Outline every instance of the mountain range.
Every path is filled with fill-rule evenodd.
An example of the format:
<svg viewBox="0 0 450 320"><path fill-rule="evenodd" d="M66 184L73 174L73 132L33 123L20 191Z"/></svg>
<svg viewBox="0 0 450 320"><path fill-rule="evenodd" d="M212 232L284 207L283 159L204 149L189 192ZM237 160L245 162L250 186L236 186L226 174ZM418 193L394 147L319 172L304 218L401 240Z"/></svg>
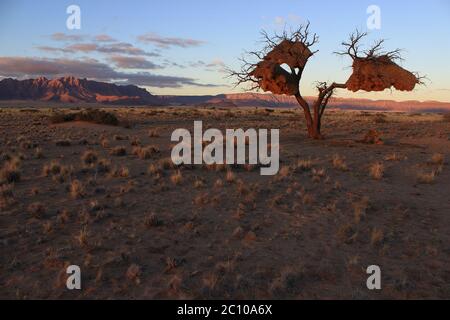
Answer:
<svg viewBox="0 0 450 320"><path fill-rule="evenodd" d="M293 97L269 94L247 93L195 96L161 96L153 95L146 90L133 85L119 85L77 78L70 76L51 80L41 76L37 79L19 80L7 78L0 81L0 100L25 100L70 103L84 102L134 106L135 105L160 106L181 106L185 105L194 106L239 107L263 107L267 108L288 107L298 107L297 100ZM450 103L431 101L404 101L400 102L387 100L376 100L341 98L334 98L328 105L332 108L355 110L383 111L422 112L450 112ZM315 97L306 97L311 102Z"/></svg>
<svg viewBox="0 0 450 320"><path fill-rule="evenodd" d="M85 102L90 102L118 104L157 104L160 100L151 94L146 90L133 85L122 86L106 83L76 78L71 76L51 80L41 77L34 79L22 80L22 81L9 78L0 81L0 100L27 100L48 101L68 103Z"/></svg>

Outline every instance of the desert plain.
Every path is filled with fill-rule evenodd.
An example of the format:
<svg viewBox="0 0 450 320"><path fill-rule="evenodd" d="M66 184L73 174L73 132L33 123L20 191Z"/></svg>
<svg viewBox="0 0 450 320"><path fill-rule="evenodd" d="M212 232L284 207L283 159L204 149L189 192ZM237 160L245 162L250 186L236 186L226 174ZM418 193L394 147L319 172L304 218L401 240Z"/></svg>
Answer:
<svg viewBox="0 0 450 320"><path fill-rule="evenodd" d="M121 125L114 126L78 121L55 123L51 120L54 113L77 113L83 108L73 106L61 108L3 106L0 110L0 248L0 298L5 299L413 299L450 298L450 174L448 162L450 154L450 119L447 115L329 110L323 121L324 140L316 141L307 137L303 113L296 109L192 107L169 107L103 108L121 119ZM280 128L280 172L274 176L261 176L257 166L196 165L175 167L170 159L172 132L179 127L192 129L195 120L202 120L204 126L224 130L228 128ZM82 290L66 290L66 267L77 264L82 270ZM382 290L369 291L366 286L366 268L376 264L382 269ZM381 140L377 143L365 143L364 138L369 130L376 130Z"/></svg>

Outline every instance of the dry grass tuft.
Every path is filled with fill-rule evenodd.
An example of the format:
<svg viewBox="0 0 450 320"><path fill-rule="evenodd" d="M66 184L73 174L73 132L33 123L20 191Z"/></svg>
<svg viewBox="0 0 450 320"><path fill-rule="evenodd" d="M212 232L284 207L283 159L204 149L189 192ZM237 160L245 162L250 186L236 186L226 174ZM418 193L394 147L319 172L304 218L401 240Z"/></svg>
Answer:
<svg viewBox="0 0 450 320"><path fill-rule="evenodd" d="M149 213L144 219L144 225L148 228L158 227L162 225L164 223L158 217L155 213Z"/></svg>
<svg viewBox="0 0 450 320"><path fill-rule="evenodd" d="M382 230L377 228L374 228L371 233L371 237L370 240L372 245L375 246L379 245L380 244L384 241L384 234Z"/></svg>
<svg viewBox="0 0 450 320"><path fill-rule="evenodd" d="M225 182L232 183L236 180L236 176L235 175L231 169L227 171L225 179L227 181Z"/></svg>
<svg viewBox="0 0 450 320"><path fill-rule="evenodd" d="M359 224L362 219L366 216L367 210L369 207L369 198L367 197L363 197L362 199L358 201L353 203L354 215L356 225L357 224Z"/></svg>
<svg viewBox="0 0 450 320"><path fill-rule="evenodd" d="M282 166L278 173L277 179L283 179L289 177L291 174L291 168L288 166Z"/></svg>
<svg viewBox="0 0 450 320"><path fill-rule="evenodd" d="M92 166L97 162L98 158L98 154L95 152L91 150L87 150L89 151L84 152L82 156L81 157L82 163L88 166Z"/></svg>
<svg viewBox="0 0 450 320"><path fill-rule="evenodd" d="M312 169L313 165L313 161L310 159L300 159L302 160L298 160L296 164L296 171L299 172L304 172L309 171Z"/></svg>
<svg viewBox="0 0 450 320"><path fill-rule="evenodd" d="M383 178L385 169L383 163L379 162L375 163L373 163L369 168L369 172L371 177L376 180L380 180Z"/></svg>
<svg viewBox="0 0 450 320"><path fill-rule="evenodd" d="M159 130L154 129L150 129L148 132L149 137L154 138L159 138L160 136L160 135L158 131Z"/></svg>
<svg viewBox="0 0 450 320"><path fill-rule="evenodd" d="M422 173L424 172L418 173L417 178L418 182L422 184L430 184L434 183L436 176L436 171L433 171L429 173Z"/></svg>
<svg viewBox="0 0 450 320"><path fill-rule="evenodd" d="M21 174L19 170L19 161L17 160L11 159L13 160L8 161L4 164L2 169L0 171L0 178L2 183L6 183L9 184L13 183L17 183L19 182L21 178Z"/></svg>
<svg viewBox="0 0 450 320"><path fill-rule="evenodd" d="M132 154L138 156L141 160L150 159L154 154L158 154L159 153L159 149L157 147L153 146L148 146L150 147L134 147L132 151Z"/></svg>
<svg viewBox="0 0 450 320"><path fill-rule="evenodd" d="M115 126L119 125L119 121L116 116L112 113L101 110L95 109L89 109L76 113L56 113L50 117L50 122L54 124L75 121L83 121L97 124L101 124Z"/></svg>
<svg viewBox="0 0 450 320"><path fill-rule="evenodd" d="M127 151L126 147L122 146L116 146L118 147L114 147L110 152L111 155L116 156L125 156L127 155Z"/></svg>
<svg viewBox="0 0 450 320"><path fill-rule="evenodd" d="M431 163L437 165L443 165L445 160L444 155L439 153L435 153L431 158Z"/></svg>
<svg viewBox="0 0 450 320"><path fill-rule="evenodd" d="M140 280L139 278L141 274L141 270L140 266L136 265L137 264L132 264L127 270L126 274L126 278L130 281L132 281L136 284L140 284Z"/></svg>
<svg viewBox="0 0 450 320"><path fill-rule="evenodd" d="M203 179L199 178L197 178L194 182L194 188L199 189L204 187L205 185L205 183Z"/></svg>
<svg viewBox="0 0 450 320"><path fill-rule="evenodd" d="M73 180L69 187L71 197L74 199L79 199L83 197L84 195L84 187L81 181L77 180Z"/></svg>
<svg viewBox="0 0 450 320"><path fill-rule="evenodd" d="M89 246L88 245L88 241L89 233L86 226L84 226L80 231L80 232L75 238L80 246L83 247Z"/></svg>
<svg viewBox="0 0 450 320"><path fill-rule="evenodd" d="M154 164L150 164L147 170L147 173L153 176L160 175L161 175L163 170L162 169L161 165L158 163L152 163Z"/></svg>
<svg viewBox="0 0 450 320"><path fill-rule="evenodd" d="M168 170L176 168L171 158L169 157L170 158L165 158L160 160L159 163L161 167L165 170Z"/></svg>
<svg viewBox="0 0 450 320"><path fill-rule="evenodd" d="M173 174L172 174L170 178L171 182L175 185L181 185L183 181L183 177L181 173L182 172L178 170Z"/></svg>
<svg viewBox="0 0 450 320"><path fill-rule="evenodd" d="M345 161L345 158L337 154L334 154L332 158L332 163L334 168L341 171L348 171L348 167Z"/></svg>

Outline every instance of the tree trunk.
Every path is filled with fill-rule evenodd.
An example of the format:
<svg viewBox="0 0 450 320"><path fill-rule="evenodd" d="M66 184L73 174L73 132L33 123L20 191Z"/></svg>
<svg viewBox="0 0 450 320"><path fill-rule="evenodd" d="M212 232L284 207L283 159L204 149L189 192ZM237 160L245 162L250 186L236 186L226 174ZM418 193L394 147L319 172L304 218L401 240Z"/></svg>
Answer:
<svg viewBox="0 0 450 320"><path fill-rule="evenodd" d="M299 104L303 109L304 113L309 137L316 140L320 140L324 138L321 134L321 123L320 119L321 117L320 113L315 112L314 115L314 119L311 113L309 105L303 98L300 94L296 94L296 98Z"/></svg>

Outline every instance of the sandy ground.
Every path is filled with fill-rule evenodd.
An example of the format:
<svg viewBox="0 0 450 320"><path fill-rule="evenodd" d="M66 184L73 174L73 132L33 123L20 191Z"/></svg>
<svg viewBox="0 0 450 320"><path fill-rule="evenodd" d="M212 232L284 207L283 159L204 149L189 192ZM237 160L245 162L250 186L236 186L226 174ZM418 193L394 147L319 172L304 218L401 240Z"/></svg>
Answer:
<svg viewBox="0 0 450 320"><path fill-rule="evenodd" d="M376 114L360 112L328 112L324 121L325 141L312 141L306 138L303 117L298 111L195 109L114 109L117 114L131 122L131 128L75 123L60 125L49 125L48 109L22 110L0 109L0 146L2 171L11 161L20 178L10 183L2 182L0 197L0 298L25 299L106 299L227 298L324 299L377 299L450 298L450 172L447 161L450 155L450 124L440 115ZM281 171L276 177L261 177L258 168L201 166L173 168L168 160L172 146L170 135L175 128L193 129L193 120L203 120L205 126L220 128L279 128L281 132ZM67 265L78 264L82 271L82 291L68 291L65 286ZM382 269L382 291L369 291L366 287L366 268L374 263ZM378 129L385 143L381 146L359 143L369 129Z"/></svg>

